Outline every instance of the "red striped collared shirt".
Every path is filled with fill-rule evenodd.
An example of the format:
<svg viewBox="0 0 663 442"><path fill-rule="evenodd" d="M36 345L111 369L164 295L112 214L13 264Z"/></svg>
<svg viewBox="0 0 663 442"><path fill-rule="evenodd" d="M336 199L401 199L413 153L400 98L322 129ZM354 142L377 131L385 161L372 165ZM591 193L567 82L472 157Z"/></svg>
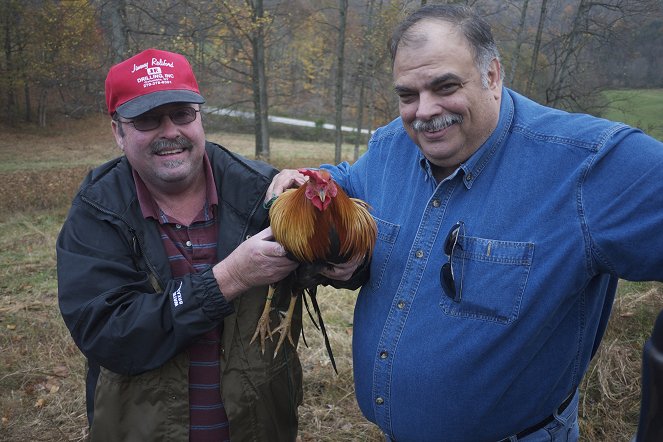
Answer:
<svg viewBox="0 0 663 442"><path fill-rule="evenodd" d="M214 179L207 155L204 156L206 183L206 203L189 226L180 223L167 215L160 209L137 172L133 171L139 203L144 217L153 219L157 221L162 240L174 278L201 271L216 263L217 237L218 233L216 211L218 200ZM220 368L221 326L198 337L188 348L189 358L189 398L190 420L190 442L230 441L228 418L220 392L220 384L221 372Z"/></svg>

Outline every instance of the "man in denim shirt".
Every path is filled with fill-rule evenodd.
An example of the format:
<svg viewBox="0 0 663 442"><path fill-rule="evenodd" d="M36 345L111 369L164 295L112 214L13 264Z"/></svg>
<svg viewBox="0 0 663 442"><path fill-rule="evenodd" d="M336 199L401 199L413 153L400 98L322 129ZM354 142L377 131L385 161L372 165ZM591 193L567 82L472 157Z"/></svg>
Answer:
<svg viewBox="0 0 663 442"><path fill-rule="evenodd" d="M619 277L631 280L663 280L663 144L635 129L586 115L571 114L542 106L504 87L499 55L487 23L466 7L430 4L407 18L394 33L391 46L395 89L400 98L400 117L374 133L367 152L354 165L324 166L351 195L368 201L379 226L378 242L370 267L371 277L358 296L354 317L353 354L357 401L364 415L385 433L390 441L577 441L577 388L604 334ZM302 180L292 171L283 171L271 184L276 191Z"/></svg>

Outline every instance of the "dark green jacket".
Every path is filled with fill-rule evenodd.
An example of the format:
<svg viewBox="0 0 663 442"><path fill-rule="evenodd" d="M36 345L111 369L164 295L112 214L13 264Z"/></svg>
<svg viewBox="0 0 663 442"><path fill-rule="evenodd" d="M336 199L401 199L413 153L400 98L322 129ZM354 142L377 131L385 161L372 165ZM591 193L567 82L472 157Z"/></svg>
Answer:
<svg viewBox="0 0 663 442"><path fill-rule="evenodd" d="M127 158L121 157L90 171L74 201L57 241L58 293L61 312L74 340L88 360L87 397L92 440L127 441L188 441L188 364L186 348L197 336L223 323L221 387L233 441L293 441L297 433L297 407L302 401L302 371L295 349L288 345L273 359L274 342L269 342L263 356L258 345L249 343L264 305L267 287L255 288L227 304L210 271L173 279L156 223L142 217ZM276 170L263 163L244 159L215 144L207 143L206 149L211 163L219 197L218 216L219 233L217 259L222 260L244 240L268 226L268 214L262 205L266 190ZM301 306L297 308L292 333L297 338L301 327ZM178 290L184 295L182 304L173 303L171 295ZM276 326L277 312L273 312L272 326Z"/></svg>

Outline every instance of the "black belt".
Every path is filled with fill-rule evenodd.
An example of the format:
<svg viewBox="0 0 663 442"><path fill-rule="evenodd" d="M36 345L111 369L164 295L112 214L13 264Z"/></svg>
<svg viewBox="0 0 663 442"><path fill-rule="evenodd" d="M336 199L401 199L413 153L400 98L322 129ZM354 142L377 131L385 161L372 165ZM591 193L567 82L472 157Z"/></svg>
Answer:
<svg viewBox="0 0 663 442"><path fill-rule="evenodd" d="M521 431L516 434L516 438L519 440L535 432L540 430L555 420L555 416L551 414L551 415L545 418L540 422ZM574 397L576 392L574 389L568 396L559 406L557 409L557 414L561 414L569 405ZM498 442L509 442L510 438L505 438Z"/></svg>

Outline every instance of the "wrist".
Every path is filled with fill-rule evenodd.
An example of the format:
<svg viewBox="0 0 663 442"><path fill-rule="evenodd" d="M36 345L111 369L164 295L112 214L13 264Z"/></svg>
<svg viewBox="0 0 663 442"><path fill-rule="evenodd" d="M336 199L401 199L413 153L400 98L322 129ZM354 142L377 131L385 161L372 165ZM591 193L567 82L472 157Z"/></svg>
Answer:
<svg viewBox="0 0 663 442"><path fill-rule="evenodd" d="M215 265L212 269L213 274L222 293L226 300L230 301L249 289L241 281L241 280L234 275L227 262L224 260Z"/></svg>

